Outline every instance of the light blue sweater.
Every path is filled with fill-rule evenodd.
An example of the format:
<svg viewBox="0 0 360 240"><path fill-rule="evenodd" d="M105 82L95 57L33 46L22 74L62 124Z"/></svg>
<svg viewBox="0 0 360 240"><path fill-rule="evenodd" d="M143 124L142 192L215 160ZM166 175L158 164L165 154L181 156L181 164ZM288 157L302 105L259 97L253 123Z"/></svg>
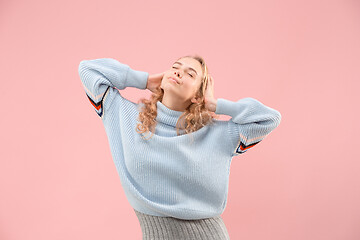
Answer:
<svg viewBox="0 0 360 240"><path fill-rule="evenodd" d="M154 135L150 140L145 140L135 131L138 116L142 103L135 103L123 97L119 91L127 87L134 87L140 89L146 89L149 73L132 69L127 65L111 58L101 58L92 60L84 60L80 62L78 70L87 97L98 115L102 120L108 139L112 156L124 190L130 205L138 211L155 216L169 216L182 219L199 219L217 216L221 215L225 209L227 201L229 176L231 159L235 156L244 153L264 139L268 134L278 126L281 120L281 114L276 110L265 105L253 98L243 98L235 102L222 98L217 98L216 114L225 114L232 117L227 121L214 119L214 124L205 126L192 134L193 140L186 134L177 136L175 125L182 112L169 109L158 100L157 105L157 124ZM151 135L143 135L147 138Z"/></svg>

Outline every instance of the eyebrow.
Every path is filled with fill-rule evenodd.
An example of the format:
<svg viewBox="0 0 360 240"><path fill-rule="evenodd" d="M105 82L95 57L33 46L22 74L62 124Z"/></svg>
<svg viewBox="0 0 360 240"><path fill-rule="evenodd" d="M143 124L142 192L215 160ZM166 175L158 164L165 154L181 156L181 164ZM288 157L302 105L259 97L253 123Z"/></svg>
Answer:
<svg viewBox="0 0 360 240"><path fill-rule="evenodd" d="M194 69L190 67L188 69L192 70L193 71L198 75L195 69ZM173 63L173 65L177 63L177 64L182 65L184 65L180 62L177 62Z"/></svg>

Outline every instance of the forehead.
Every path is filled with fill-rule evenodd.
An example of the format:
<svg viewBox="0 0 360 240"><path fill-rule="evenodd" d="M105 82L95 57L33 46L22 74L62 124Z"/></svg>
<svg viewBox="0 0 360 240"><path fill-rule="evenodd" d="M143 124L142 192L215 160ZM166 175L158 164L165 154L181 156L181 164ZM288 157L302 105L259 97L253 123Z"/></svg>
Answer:
<svg viewBox="0 0 360 240"><path fill-rule="evenodd" d="M186 57L187 58L182 58L174 62L173 64L175 64L179 65L178 63L184 67L187 68L191 68L195 69L198 74L201 74L202 70L200 63L196 60L195 59Z"/></svg>

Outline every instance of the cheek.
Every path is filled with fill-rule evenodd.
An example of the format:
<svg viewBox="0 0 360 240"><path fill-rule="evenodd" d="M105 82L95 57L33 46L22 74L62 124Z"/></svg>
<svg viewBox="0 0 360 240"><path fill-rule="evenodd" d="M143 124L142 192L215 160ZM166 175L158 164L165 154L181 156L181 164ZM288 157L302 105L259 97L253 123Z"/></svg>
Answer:
<svg viewBox="0 0 360 240"><path fill-rule="evenodd" d="M184 81L183 86L184 88L188 89L192 89L194 87L192 83L188 81Z"/></svg>
<svg viewBox="0 0 360 240"><path fill-rule="evenodd" d="M197 84L196 84L192 82L186 82L188 83L184 83L183 86L184 92L185 90L187 94L191 94L191 95L196 92L198 88Z"/></svg>

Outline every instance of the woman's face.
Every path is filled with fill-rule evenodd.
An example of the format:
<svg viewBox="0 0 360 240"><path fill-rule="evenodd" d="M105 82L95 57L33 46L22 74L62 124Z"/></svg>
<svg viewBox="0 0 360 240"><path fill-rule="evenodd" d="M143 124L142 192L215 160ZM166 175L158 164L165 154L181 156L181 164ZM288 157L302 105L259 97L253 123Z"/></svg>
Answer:
<svg viewBox="0 0 360 240"><path fill-rule="evenodd" d="M169 70L165 71L161 84L161 88L166 92L169 92L171 96L175 96L183 101L191 100L195 95L199 88L201 84L202 74L202 69L200 63L196 60L190 57L186 57L178 60L174 63Z"/></svg>

